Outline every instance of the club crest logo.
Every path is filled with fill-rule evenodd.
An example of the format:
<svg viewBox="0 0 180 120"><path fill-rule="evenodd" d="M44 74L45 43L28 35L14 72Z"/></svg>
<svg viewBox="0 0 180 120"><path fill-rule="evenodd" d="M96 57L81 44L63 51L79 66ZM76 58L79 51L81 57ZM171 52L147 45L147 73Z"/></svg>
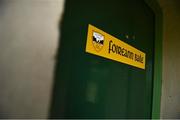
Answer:
<svg viewBox="0 0 180 120"><path fill-rule="evenodd" d="M101 34L97 32L94 32L93 30L93 41L92 39L93 45L94 47L97 52L101 51L102 47L103 49L104 41L104 36Z"/></svg>

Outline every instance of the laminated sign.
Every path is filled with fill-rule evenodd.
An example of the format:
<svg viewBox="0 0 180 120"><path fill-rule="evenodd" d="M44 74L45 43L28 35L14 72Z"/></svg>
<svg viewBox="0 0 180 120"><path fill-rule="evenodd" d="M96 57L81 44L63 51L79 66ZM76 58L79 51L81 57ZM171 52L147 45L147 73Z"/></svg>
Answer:
<svg viewBox="0 0 180 120"><path fill-rule="evenodd" d="M145 58L146 54L132 46L120 40L105 32L89 24L88 29L87 41L86 46L86 52L99 56L109 59L126 64L133 66L138 68L145 69Z"/></svg>

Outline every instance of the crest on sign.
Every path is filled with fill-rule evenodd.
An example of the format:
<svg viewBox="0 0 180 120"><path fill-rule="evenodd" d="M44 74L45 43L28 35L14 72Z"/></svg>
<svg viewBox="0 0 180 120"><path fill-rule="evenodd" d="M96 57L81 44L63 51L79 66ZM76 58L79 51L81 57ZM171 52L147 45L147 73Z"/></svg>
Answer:
<svg viewBox="0 0 180 120"><path fill-rule="evenodd" d="M93 31L93 35L92 39L93 45L95 49L97 52L101 51L104 45L104 36L101 34L97 32Z"/></svg>

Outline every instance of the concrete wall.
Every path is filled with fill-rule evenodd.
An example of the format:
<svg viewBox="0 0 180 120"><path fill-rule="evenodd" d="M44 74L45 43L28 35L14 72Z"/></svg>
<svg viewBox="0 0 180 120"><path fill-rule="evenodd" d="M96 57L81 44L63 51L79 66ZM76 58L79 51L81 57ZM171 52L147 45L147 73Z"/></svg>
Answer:
<svg viewBox="0 0 180 120"><path fill-rule="evenodd" d="M54 65L55 59L54 59L56 51L58 40L59 33L58 28L58 23L60 19L63 8L64 0L0 0L0 118L46 118L48 114L51 91L52 90Z"/></svg>
<svg viewBox="0 0 180 120"><path fill-rule="evenodd" d="M163 25L164 29L163 34L163 78L162 84L161 111L161 117L164 118L180 118L180 0L159 0L160 4L162 8L164 17L163 16L164 21Z"/></svg>

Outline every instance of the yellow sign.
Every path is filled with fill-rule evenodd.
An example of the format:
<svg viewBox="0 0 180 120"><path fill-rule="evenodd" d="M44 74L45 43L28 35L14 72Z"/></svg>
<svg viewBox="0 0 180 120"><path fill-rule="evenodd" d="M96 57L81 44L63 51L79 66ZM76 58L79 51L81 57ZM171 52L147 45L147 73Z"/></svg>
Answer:
<svg viewBox="0 0 180 120"><path fill-rule="evenodd" d="M88 33L86 47L86 52L96 55L113 60L130 65L136 67L143 69L145 69L145 53L144 53L137 49L120 40L105 32L89 24L88 29Z"/></svg>

